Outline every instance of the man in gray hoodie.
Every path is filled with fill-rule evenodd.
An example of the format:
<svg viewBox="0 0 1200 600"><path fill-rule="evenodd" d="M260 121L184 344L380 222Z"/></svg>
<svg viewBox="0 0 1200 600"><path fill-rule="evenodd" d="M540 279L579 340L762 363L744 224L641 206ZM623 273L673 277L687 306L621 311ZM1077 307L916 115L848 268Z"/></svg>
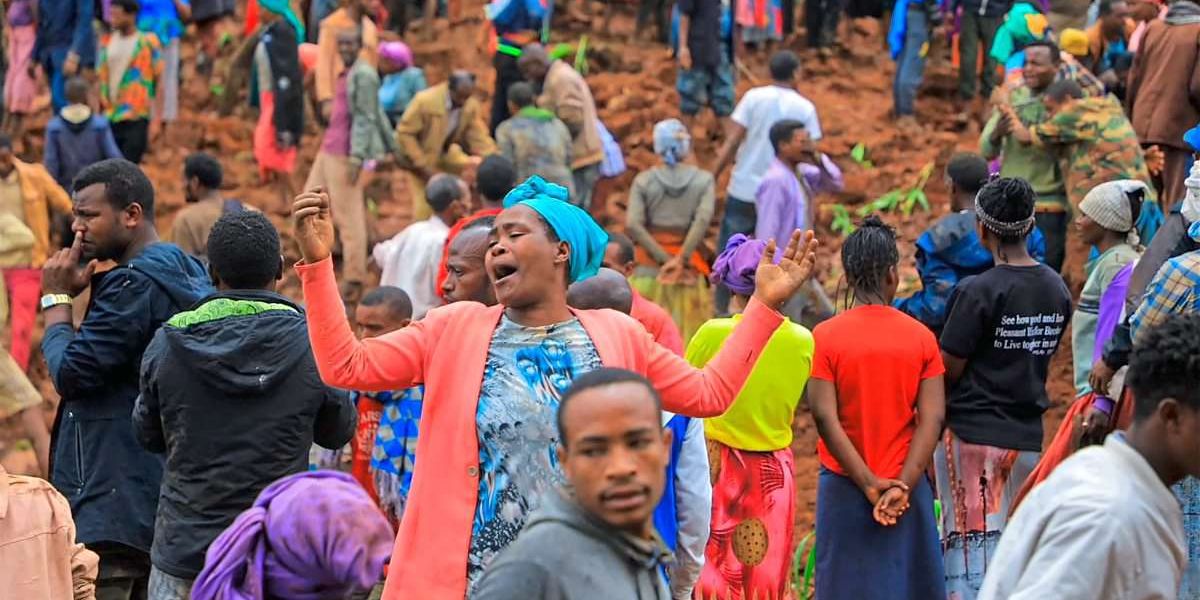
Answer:
<svg viewBox="0 0 1200 600"><path fill-rule="evenodd" d="M560 442L558 457L570 491L552 492L526 525L519 537L486 569L471 596L474 600L667 600L671 597L662 570L671 557L653 527L653 511L663 493L672 435L660 425L661 402L652 385L640 375L620 369L602 368L577 378L561 400L557 421Z"/></svg>

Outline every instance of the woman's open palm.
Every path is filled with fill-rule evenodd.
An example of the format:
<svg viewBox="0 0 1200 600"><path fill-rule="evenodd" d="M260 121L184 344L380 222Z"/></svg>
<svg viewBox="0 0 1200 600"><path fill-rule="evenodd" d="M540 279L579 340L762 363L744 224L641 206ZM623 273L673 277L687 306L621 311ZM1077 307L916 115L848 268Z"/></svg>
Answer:
<svg viewBox="0 0 1200 600"><path fill-rule="evenodd" d="M812 231L803 232L797 229L793 233L778 264L773 261L776 251L776 240L769 240L756 271L756 283L754 295L762 302L773 308L778 309L799 290L813 274L815 267L817 242Z"/></svg>

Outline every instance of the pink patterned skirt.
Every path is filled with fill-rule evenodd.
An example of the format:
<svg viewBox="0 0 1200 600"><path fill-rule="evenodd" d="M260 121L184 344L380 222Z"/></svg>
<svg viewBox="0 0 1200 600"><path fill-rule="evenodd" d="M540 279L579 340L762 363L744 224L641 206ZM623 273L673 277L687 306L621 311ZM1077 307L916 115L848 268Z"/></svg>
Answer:
<svg viewBox="0 0 1200 600"><path fill-rule="evenodd" d="M790 597L789 571L794 549L793 537L795 500L793 456L789 448L771 452L755 452L734 449L709 439L708 446L713 493L711 533L705 553L706 561L693 595L697 600L776 600Z"/></svg>

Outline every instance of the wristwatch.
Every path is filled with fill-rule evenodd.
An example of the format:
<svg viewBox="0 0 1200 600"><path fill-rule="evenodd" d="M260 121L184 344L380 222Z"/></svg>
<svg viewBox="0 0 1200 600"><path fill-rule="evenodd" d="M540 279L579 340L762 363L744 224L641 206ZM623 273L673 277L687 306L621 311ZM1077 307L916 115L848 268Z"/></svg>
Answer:
<svg viewBox="0 0 1200 600"><path fill-rule="evenodd" d="M66 294L46 294L41 297L40 304L42 310L44 311L55 306L62 305L71 305L73 300L72 297Z"/></svg>

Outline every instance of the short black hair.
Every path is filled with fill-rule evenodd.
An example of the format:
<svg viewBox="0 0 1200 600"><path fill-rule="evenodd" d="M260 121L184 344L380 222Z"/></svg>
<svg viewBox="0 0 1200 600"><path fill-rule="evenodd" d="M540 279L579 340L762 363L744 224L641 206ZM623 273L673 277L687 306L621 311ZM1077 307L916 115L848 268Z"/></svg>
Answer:
<svg viewBox="0 0 1200 600"><path fill-rule="evenodd" d="M1102 17L1112 14L1114 5L1120 3L1126 3L1126 0L1100 0L1098 4L1098 15Z"/></svg>
<svg viewBox="0 0 1200 600"><path fill-rule="evenodd" d="M769 60L769 69L772 79L778 82L791 82L795 76L796 71L800 68L800 61L798 56L790 50L782 50L773 54Z"/></svg>
<svg viewBox="0 0 1200 600"><path fill-rule="evenodd" d="M1027 220L1034 214L1036 195L1029 183L1023 179L1017 178L1001 177L990 181L980 190L977 196L978 208L992 218L1004 224L1016 224ZM1000 232L992 231L1003 243L1015 243L1025 238L1030 233L1028 228L1023 234L1001 234Z"/></svg>
<svg viewBox="0 0 1200 600"><path fill-rule="evenodd" d="M1045 48L1048 52L1052 64L1056 66L1060 65L1062 61L1060 48L1052 42L1047 40L1036 40L1026 45L1022 50L1028 50L1034 48Z"/></svg>
<svg viewBox="0 0 1200 600"><path fill-rule="evenodd" d="M514 187L517 174L514 165L511 160L500 154L493 154L483 159L476 172L476 185L479 192L486 200L493 202L501 202L504 198Z"/></svg>
<svg viewBox="0 0 1200 600"><path fill-rule="evenodd" d="M800 121L791 119L783 119L773 124L769 130L769 139L775 153L778 154L782 145L792 139L794 132L798 129L804 129L804 123Z"/></svg>
<svg viewBox="0 0 1200 600"><path fill-rule="evenodd" d="M634 298L632 288L622 274L610 268L602 268L597 274L569 285L567 296L568 305L577 309L586 310L609 309L626 314L631 314Z"/></svg>
<svg viewBox="0 0 1200 600"><path fill-rule="evenodd" d="M649 391L654 403L656 412L661 412L662 408L661 397L651 382L645 377L637 373L619 368L603 367L584 374L574 379L570 387L563 395L559 403L556 421L560 443L565 447L567 440L564 418L568 404L576 397L587 390L624 383L633 383L642 385Z"/></svg>
<svg viewBox="0 0 1200 600"><path fill-rule="evenodd" d="M184 175L185 179L197 178L202 186L209 189L218 189L223 183L223 170L221 165L212 155L202 152L195 152L186 157L184 165Z"/></svg>
<svg viewBox="0 0 1200 600"><path fill-rule="evenodd" d="M476 78L473 72L463 69L459 69L451 72L448 78L448 89L452 91L457 89L466 83L474 86L476 82Z"/></svg>
<svg viewBox="0 0 1200 600"><path fill-rule="evenodd" d="M958 189L971 194L976 194L987 183L990 174L988 162L981 156L974 153L965 152L953 155L947 164L946 171L947 175Z"/></svg>
<svg viewBox="0 0 1200 600"><path fill-rule="evenodd" d="M405 290L394 286L380 286L366 293L358 303L362 306L386 306L390 314L394 319L412 319L413 309L411 299Z"/></svg>
<svg viewBox="0 0 1200 600"><path fill-rule="evenodd" d="M11 136L7 134L0 134L0 148L12 150L13 146Z"/></svg>
<svg viewBox="0 0 1200 600"><path fill-rule="evenodd" d="M153 186L139 166L123 158L113 158L94 163L84 168L78 173L72 183L71 189L74 194L93 185L100 184L105 186L105 196L109 203L118 210L122 210L134 203L139 204L146 219L153 223L155 194Z"/></svg>
<svg viewBox="0 0 1200 600"><path fill-rule="evenodd" d="M507 100L521 109L533 105L535 101L535 96L533 86L527 82L521 81L511 84L507 91Z"/></svg>
<svg viewBox="0 0 1200 600"><path fill-rule="evenodd" d="M64 94L66 99L70 102L78 104L83 104L87 103L90 87L88 81L82 77L76 76L68 78L64 86Z"/></svg>
<svg viewBox="0 0 1200 600"><path fill-rule="evenodd" d="M1056 102L1062 102L1069 98L1074 99L1081 99L1085 96L1082 88L1076 81L1069 79L1055 80L1044 92L1045 96Z"/></svg>
<svg viewBox="0 0 1200 600"><path fill-rule="evenodd" d="M223 283L234 289L263 289L281 275L281 258L279 233L263 212L244 210L224 213L214 224L207 241L206 253L212 270Z"/></svg>
<svg viewBox="0 0 1200 600"><path fill-rule="evenodd" d="M140 11L140 3L136 0L112 0L109 7L118 7L122 9L126 12L132 15L137 15Z"/></svg>
<svg viewBox="0 0 1200 600"><path fill-rule="evenodd" d="M1165 321L1151 326L1144 332L1140 332L1133 349L1126 381L1132 390L1135 399L1134 414L1135 420L1141 420L1153 414L1162 399L1172 398L1194 410L1200 410L1200 313L1170 315Z"/></svg>
<svg viewBox="0 0 1200 600"><path fill-rule="evenodd" d="M460 184L462 180L456 176L445 174L432 179L426 187L426 200L435 213L439 213L447 209L453 202L462 198Z"/></svg>
<svg viewBox="0 0 1200 600"><path fill-rule="evenodd" d="M618 258L623 265L635 260L636 251L632 240L625 234L618 232L609 232L609 243L617 245L619 250L618 254Z"/></svg>
<svg viewBox="0 0 1200 600"><path fill-rule="evenodd" d="M890 269L898 264L899 258L894 229L885 223L875 214L866 218L857 229L846 238L841 248L841 260L844 272L849 287L848 294L882 296L886 278Z"/></svg>

